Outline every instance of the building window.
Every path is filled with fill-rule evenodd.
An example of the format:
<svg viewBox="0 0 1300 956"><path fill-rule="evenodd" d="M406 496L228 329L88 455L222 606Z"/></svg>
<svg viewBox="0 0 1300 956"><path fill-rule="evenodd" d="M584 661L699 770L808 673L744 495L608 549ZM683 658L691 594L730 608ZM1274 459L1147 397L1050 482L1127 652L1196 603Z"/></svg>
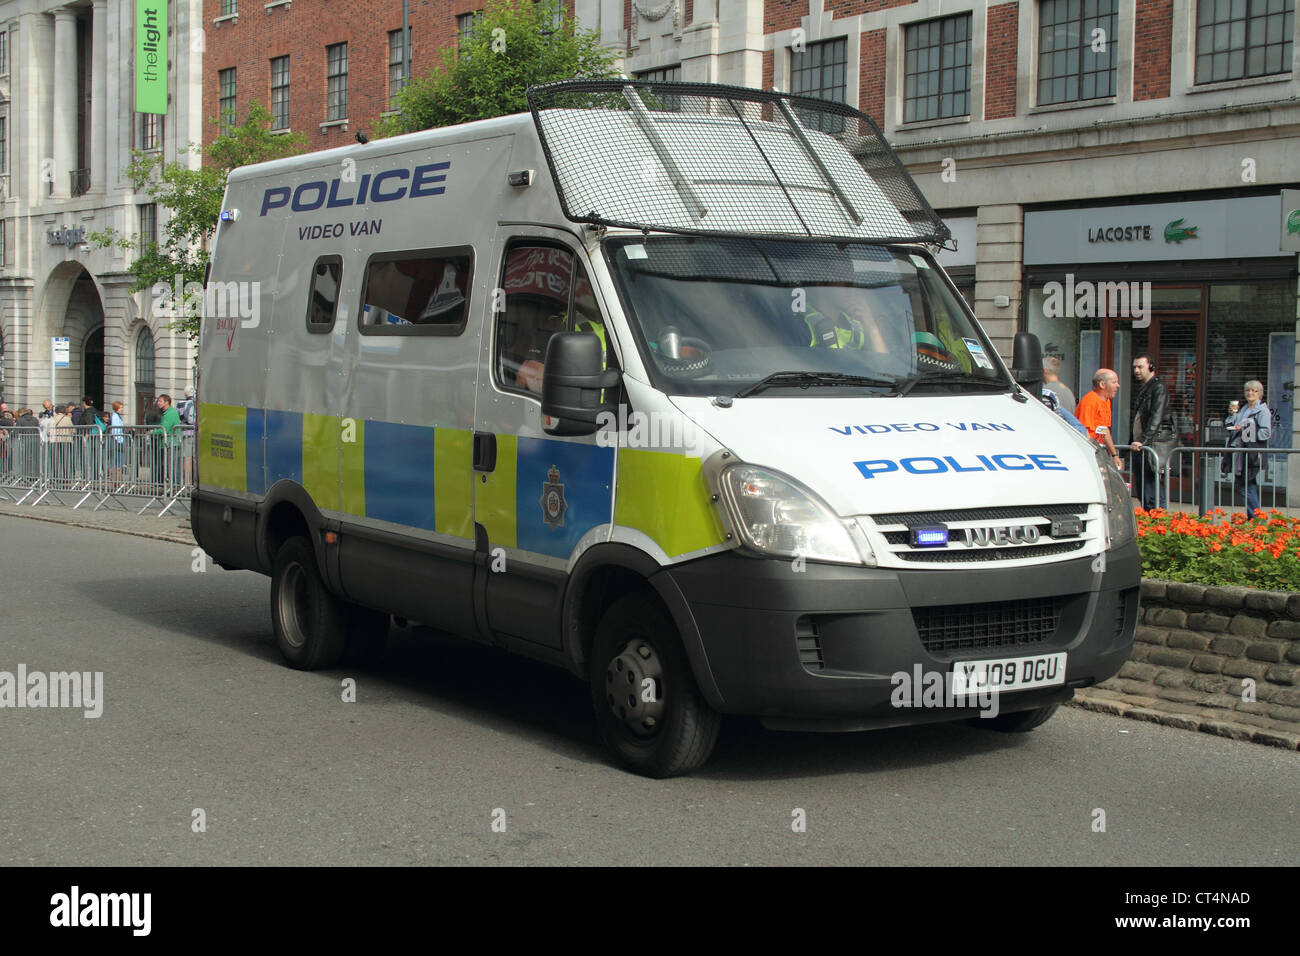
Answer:
<svg viewBox="0 0 1300 956"><path fill-rule="evenodd" d="M139 143L142 150L160 150L162 146L162 138L163 118L162 114L145 113L140 115L141 126Z"/></svg>
<svg viewBox="0 0 1300 956"><path fill-rule="evenodd" d="M348 46L346 42L327 46L326 50L327 62L327 121L339 121L347 119L347 96Z"/></svg>
<svg viewBox="0 0 1300 956"><path fill-rule="evenodd" d="M270 64L271 85L270 90L271 100L272 128L277 130L289 128L290 121L289 108L289 56L281 56L271 59Z"/></svg>
<svg viewBox="0 0 1300 956"><path fill-rule="evenodd" d="M637 72L634 77L640 81L647 81L655 83L681 82L682 77L680 64L677 65ZM662 109L675 112L681 111L681 97L677 95L661 95L657 98L662 102Z"/></svg>
<svg viewBox="0 0 1300 956"><path fill-rule="evenodd" d="M397 110L397 96L407 84L406 67L406 52L401 29L388 32L388 79L389 85L388 110Z"/></svg>
<svg viewBox="0 0 1300 956"><path fill-rule="evenodd" d="M682 78L681 64L676 65L641 71L635 74L635 79L653 82L681 82Z"/></svg>
<svg viewBox="0 0 1300 956"><path fill-rule="evenodd" d="M963 14L905 26L904 123L970 115L970 14Z"/></svg>
<svg viewBox="0 0 1300 956"><path fill-rule="evenodd" d="M4 174L8 173L7 158L7 116L0 116L0 174Z"/></svg>
<svg viewBox="0 0 1300 956"><path fill-rule="evenodd" d="M228 135L232 133L236 124L236 68L230 68L219 71L219 98L218 102L220 135Z"/></svg>
<svg viewBox="0 0 1300 956"><path fill-rule="evenodd" d="M143 250L152 244L156 245L158 239L157 226L157 208L155 203L139 205L140 237L140 242Z"/></svg>
<svg viewBox="0 0 1300 956"><path fill-rule="evenodd" d="M8 75L9 71L8 56L9 44L7 31L0 31L0 75Z"/></svg>
<svg viewBox="0 0 1300 956"><path fill-rule="evenodd" d="M1196 60L1195 81L1199 84L1282 73L1291 71L1295 0L1199 0L1197 7Z"/></svg>
<svg viewBox="0 0 1300 956"><path fill-rule="evenodd" d="M1116 92L1117 0L1043 0L1039 7L1038 105L1046 105L1113 96Z"/></svg>
<svg viewBox="0 0 1300 956"><path fill-rule="evenodd" d="M233 16L237 15L237 7L236 0L221 0L221 16Z"/></svg>
<svg viewBox="0 0 1300 956"><path fill-rule="evenodd" d="M155 398L155 343L153 335L147 326L142 326L135 343L135 369L136 419L137 423L144 423L147 416L152 409Z"/></svg>
<svg viewBox="0 0 1300 956"><path fill-rule="evenodd" d="M457 32L458 37L457 42L458 48L464 46L472 41L483 16L483 11L476 11L456 16Z"/></svg>
<svg viewBox="0 0 1300 956"><path fill-rule="evenodd" d="M809 44L803 52L791 52L791 93L843 104L845 100L847 39L840 38ZM801 113L801 119L805 124L825 132L840 132L843 128L843 117L819 113Z"/></svg>
<svg viewBox="0 0 1300 956"><path fill-rule="evenodd" d="M0 220L0 269L7 267L7 220Z"/></svg>

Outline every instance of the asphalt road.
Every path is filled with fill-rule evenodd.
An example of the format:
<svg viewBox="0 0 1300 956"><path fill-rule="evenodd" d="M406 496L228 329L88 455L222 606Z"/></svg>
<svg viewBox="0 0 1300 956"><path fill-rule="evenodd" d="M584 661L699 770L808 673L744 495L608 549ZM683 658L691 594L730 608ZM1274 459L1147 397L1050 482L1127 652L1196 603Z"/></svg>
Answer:
<svg viewBox="0 0 1300 956"><path fill-rule="evenodd" d="M396 631L383 663L360 671L297 672L282 666L270 632L268 579L246 572L192 571L189 548L157 541L0 516L0 671L103 671L103 716L87 719L80 710L0 708L0 865L268 864L885 864L1290 865L1300 858L1300 754L1067 708L1029 735L1002 735L957 725L838 735L775 734L743 720L729 724L710 763L690 777L655 782L628 774L609 763L597 738L585 686L561 671L427 632ZM356 680L356 702L343 702L343 679ZM204 832L194 832L195 810L203 811ZM806 830L795 832L796 810L803 810Z"/></svg>

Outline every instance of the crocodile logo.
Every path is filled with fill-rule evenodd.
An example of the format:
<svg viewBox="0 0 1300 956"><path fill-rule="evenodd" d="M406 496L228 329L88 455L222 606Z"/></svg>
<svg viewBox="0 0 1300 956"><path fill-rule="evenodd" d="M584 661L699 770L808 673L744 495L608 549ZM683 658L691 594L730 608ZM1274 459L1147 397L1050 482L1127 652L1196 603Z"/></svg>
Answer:
<svg viewBox="0 0 1300 956"><path fill-rule="evenodd" d="M1167 224L1164 229L1164 239L1166 243L1172 243L1180 244L1184 239L1198 238L1197 233L1198 226L1184 226L1185 218L1180 218Z"/></svg>
<svg viewBox="0 0 1300 956"><path fill-rule="evenodd" d="M1295 209L1289 215L1287 221L1287 234L1291 235L1300 233L1300 209Z"/></svg>

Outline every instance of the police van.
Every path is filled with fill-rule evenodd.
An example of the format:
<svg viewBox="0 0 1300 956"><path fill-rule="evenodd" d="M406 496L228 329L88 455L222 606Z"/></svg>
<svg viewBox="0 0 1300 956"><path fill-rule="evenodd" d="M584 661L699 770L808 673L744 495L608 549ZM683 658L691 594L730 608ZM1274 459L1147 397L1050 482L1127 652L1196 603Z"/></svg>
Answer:
<svg viewBox="0 0 1300 956"><path fill-rule="evenodd" d="M571 81L530 90L530 112L257 164L231 173L217 236L201 340L197 473L191 523L199 545L222 566L270 575L273 628L283 656L296 668L327 668L374 653L396 617L554 663L589 681L600 734L627 767L652 777L685 773L707 760L723 714L755 716L776 729L852 730L965 719L999 730L1030 730L1079 689L1114 675L1130 653L1137 615L1140 566L1128 489L1108 460L1036 399L1042 367L1033 337L1018 336L1016 368L1008 370L932 253L950 237L868 116L845 106L745 88L621 81Z"/></svg>

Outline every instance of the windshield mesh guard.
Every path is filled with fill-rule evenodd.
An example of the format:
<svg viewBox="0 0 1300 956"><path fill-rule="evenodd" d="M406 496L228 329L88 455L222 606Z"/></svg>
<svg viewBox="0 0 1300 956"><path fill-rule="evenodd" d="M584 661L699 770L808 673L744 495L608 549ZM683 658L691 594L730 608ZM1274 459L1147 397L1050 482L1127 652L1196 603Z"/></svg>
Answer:
<svg viewBox="0 0 1300 956"><path fill-rule="evenodd" d="M574 80L529 88L528 100L565 217L576 223L686 234L764 236L792 239L948 244L951 233L929 205L870 117L846 105L778 93L723 85L622 80Z"/></svg>

